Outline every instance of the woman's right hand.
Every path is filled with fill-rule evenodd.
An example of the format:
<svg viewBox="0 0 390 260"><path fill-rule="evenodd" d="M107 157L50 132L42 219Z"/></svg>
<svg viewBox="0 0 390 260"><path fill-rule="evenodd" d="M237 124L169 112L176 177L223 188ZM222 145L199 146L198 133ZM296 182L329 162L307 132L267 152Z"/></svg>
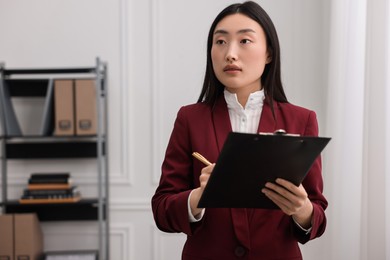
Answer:
<svg viewBox="0 0 390 260"><path fill-rule="evenodd" d="M201 170L201 174L199 178L200 183L200 187L194 189L191 195L190 200L190 205L192 214L196 217L197 215L201 213L202 209L203 208L198 208L197 206L209 179L210 176L214 168L215 164L216 163L214 163L210 165L205 167Z"/></svg>

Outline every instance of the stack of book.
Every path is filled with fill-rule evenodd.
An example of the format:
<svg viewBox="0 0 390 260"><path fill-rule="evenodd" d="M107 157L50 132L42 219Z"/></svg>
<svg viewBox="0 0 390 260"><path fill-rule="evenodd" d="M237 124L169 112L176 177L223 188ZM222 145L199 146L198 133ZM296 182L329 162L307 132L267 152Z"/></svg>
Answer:
<svg viewBox="0 0 390 260"><path fill-rule="evenodd" d="M28 186L25 190L19 202L22 203L64 203L75 202L79 201L81 197L79 192L76 186L72 185L72 181L71 177L69 173L32 173L28 181Z"/></svg>

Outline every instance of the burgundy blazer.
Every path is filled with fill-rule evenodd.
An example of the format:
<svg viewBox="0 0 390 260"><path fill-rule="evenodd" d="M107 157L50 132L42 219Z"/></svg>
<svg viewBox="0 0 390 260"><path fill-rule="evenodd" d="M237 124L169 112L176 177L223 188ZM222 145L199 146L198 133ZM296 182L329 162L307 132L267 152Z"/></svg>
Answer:
<svg viewBox="0 0 390 260"><path fill-rule="evenodd" d="M161 230L167 232L182 232L188 235L182 254L182 259L263 259L303 259L297 242L303 243L320 236L324 232L326 224L326 217L324 211L328 204L322 193L323 189L323 182L321 172L321 158L318 157L304 180L303 184L314 207L311 232L308 234L295 225L291 217L285 214L280 210L215 208L207 208L201 222L189 223L187 202L190 191L199 186L199 175L204 165L192 157L192 152L197 151L214 163L217 159L228 133L232 131L226 102L222 94L213 108L203 103L194 104L183 107L179 110L167 148L163 164L160 182L152 199L152 210L157 227ZM268 102L264 102L258 132L272 132L278 129L284 129L289 133L299 134L303 136L317 136L319 131L315 112L287 103L274 102L275 120Z"/></svg>

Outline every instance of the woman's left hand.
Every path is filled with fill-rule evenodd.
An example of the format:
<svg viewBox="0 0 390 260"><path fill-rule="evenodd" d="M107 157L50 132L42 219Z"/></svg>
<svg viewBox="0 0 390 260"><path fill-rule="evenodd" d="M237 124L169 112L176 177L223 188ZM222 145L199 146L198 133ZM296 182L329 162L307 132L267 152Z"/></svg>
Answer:
<svg viewBox="0 0 390 260"><path fill-rule="evenodd" d="M293 217L296 222L304 228L310 228L313 209L313 205L309 199L306 191L302 184L297 187L292 183L286 180L278 178L275 183L268 182L262 190L262 192L278 206L286 214Z"/></svg>

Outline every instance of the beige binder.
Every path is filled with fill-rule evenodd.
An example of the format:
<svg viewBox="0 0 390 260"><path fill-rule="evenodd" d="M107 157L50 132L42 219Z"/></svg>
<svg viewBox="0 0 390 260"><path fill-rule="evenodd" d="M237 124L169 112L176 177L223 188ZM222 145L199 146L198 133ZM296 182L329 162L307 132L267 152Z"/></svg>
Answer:
<svg viewBox="0 0 390 260"><path fill-rule="evenodd" d="M7 215L0 215L0 259L10 259L10 260L14 259L14 249L13 245L14 241L13 224L13 215L5 214Z"/></svg>
<svg viewBox="0 0 390 260"><path fill-rule="evenodd" d="M15 255L15 259L24 259L37 260L41 259L43 252L43 236L38 219L36 214L14 214Z"/></svg>
<svg viewBox="0 0 390 260"><path fill-rule="evenodd" d="M97 128L96 124L97 120L96 101L96 88L94 79L76 79L75 82L75 89L76 121L76 135L95 135L97 132Z"/></svg>
<svg viewBox="0 0 390 260"><path fill-rule="evenodd" d="M55 135L59 136L70 135L75 135L74 116L74 93L73 80L69 79L70 80L55 80L54 86L55 118Z"/></svg>
<svg viewBox="0 0 390 260"><path fill-rule="evenodd" d="M36 214L32 213L28 213L24 214L10 214L0 215L0 259L6 259L8 260L19 259L40 260L43 254L43 234Z"/></svg>

